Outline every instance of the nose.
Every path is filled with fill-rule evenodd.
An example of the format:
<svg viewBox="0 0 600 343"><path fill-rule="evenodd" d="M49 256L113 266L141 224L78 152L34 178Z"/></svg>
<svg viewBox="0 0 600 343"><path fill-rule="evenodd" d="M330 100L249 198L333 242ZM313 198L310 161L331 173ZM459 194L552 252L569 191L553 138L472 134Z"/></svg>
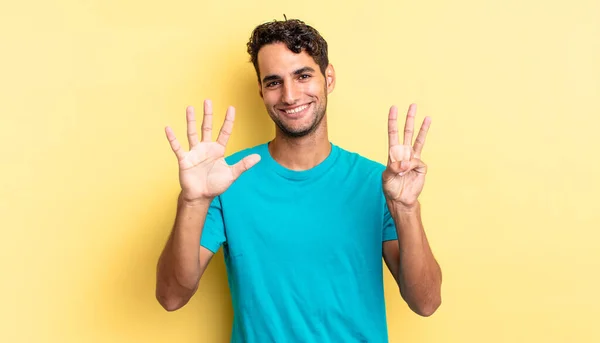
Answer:
<svg viewBox="0 0 600 343"><path fill-rule="evenodd" d="M286 105L294 105L299 99L297 87L295 86L293 82L285 82L283 86L282 93L282 97L281 101Z"/></svg>

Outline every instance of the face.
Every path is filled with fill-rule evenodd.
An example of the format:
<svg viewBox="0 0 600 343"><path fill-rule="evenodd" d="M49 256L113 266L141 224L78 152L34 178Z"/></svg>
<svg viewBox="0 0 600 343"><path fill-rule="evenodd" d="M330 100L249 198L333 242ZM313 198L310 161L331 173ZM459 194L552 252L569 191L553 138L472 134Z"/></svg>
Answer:
<svg viewBox="0 0 600 343"><path fill-rule="evenodd" d="M335 77L333 67L329 65L324 76L313 58L304 51L298 54L292 52L282 43L264 45L258 52L258 63L260 74L260 93L268 113L283 135L290 137L302 137L314 132L325 115L327 103L327 95L333 90L335 83Z"/></svg>

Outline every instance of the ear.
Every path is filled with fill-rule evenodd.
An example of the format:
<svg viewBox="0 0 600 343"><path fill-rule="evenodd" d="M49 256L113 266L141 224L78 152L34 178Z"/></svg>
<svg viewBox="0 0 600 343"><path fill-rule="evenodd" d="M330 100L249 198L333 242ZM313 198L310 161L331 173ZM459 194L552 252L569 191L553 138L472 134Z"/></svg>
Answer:
<svg viewBox="0 0 600 343"><path fill-rule="evenodd" d="M263 97L262 86L259 80L258 85L259 95L262 99Z"/></svg>
<svg viewBox="0 0 600 343"><path fill-rule="evenodd" d="M334 90L336 81L335 70L332 64L329 64L325 71L325 77L327 89L327 93L329 94L330 93Z"/></svg>

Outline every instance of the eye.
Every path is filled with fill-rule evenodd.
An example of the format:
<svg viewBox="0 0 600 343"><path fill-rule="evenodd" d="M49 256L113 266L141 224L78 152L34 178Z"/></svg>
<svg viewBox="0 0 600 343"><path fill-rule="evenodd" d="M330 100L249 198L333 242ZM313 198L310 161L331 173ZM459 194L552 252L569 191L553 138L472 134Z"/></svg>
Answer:
<svg viewBox="0 0 600 343"><path fill-rule="evenodd" d="M277 86L279 83L279 81L275 81L267 83L266 87L269 88L271 88Z"/></svg>
<svg viewBox="0 0 600 343"><path fill-rule="evenodd" d="M301 74L299 77L299 79L304 80L309 78L312 76L309 74Z"/></svg>

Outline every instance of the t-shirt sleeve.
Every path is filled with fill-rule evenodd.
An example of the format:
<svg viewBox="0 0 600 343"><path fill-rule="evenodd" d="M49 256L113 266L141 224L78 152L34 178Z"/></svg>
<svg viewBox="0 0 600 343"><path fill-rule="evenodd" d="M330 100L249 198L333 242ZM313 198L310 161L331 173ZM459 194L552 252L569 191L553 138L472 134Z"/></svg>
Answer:
<svg viewBox="0 0 600 343"><path fill-rule="evenodd" d="M386 202L384 200L384 207L383 230L382 241L395 240L397 239L397 233L395 225L393 218L390 213Z"/></svg>
<svg viewBox="0 0 600 343"><path fill-rule="evenodd" d="M213 200L209 208L202 232L200 245L216 254L222 244L226 241L225 234L225 229L220 196L216 196Z"/></svg>

